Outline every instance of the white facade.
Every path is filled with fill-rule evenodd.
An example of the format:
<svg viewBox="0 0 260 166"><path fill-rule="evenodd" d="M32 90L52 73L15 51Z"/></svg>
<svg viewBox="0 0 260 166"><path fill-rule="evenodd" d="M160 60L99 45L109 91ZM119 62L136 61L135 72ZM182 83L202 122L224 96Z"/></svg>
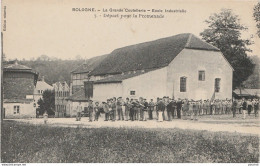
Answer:
<svg viewBox="0 0 260 166"><path fill-rule="evenodd" d="M36 116L36 109L33 102L29 102L31 103L4 103L4 118L10 119L15 118L35 118Z"/></svg>
<svg viewBox="0 0 260 166"><path fill-rule="evenodd" d="M122 84L123 86L123 92L121 96L125 98L127 97L132 98L136 98L143 97L147 99L156 99L157 97L161 97L165 96L166 92L167 88L166 90L167 74L166 76L167 68L165 67L163 68L148 72L144 74L134 77L125 80L124 79ZM130 95L130 91L135 91L135 95Z"/></svg>
<svg viewBox="0 0 260 166"><path fill-rule="evenodd" d="M102 84L94 84L93 91L93 100L101 101L105 101L109 98L115 97L119 97L123 95L123 87L122 83L106 83Z"/></svg>
<svg viewBox="0 0 260 166"><path fill-rule="evenodd" d="M221 52L200 50L184 49L169 65L167 68L167 96L172 96L173 93L175 98L185 98L198 100L199 99L210 99L213 95L215 88L215 79L220 77L220 92L215 92L215 98L222 99L232 99L232 85L233 69L224 57ZM183 76L187 78L187 88L186 92L180 92L180 77L184 77ZM205 81L199 81L198 76L199 71L205 71Z"/></svg>
<svg viewBox="0 0 260 166"><path fill-rule="evenodd" d="M88 102L73 101L68 101L67 106L66 115L69 117L76 117L77 113L77 109L76 111L77 105L78 107L80 102L83 109L83 111L85 107L88 107Z"/></svg>
<svg viewBox="0 0 260 166"><path fill-rule="evenodd" d="M112 83L94 84L93 95L93 99L99 101L104 101L108 98L116 97L120 97L127 98L125 97L136 98L143 97L149 100L165 96L184 99L184 98L197 100L202 99L211 99L214 93L215 93L215 98L220 99L232 99L232 85L233 69L224 57L221 52L216 51L212 51L188 49L183 49L174 59L169 65L163 68L155 70L130 78L123 80L122 83ZM186 92L180 92L180 77L186 77ZM219 92L215 92L215 81L216 78L220 79L220 90ZM201 81L199 78L199 71L204 71L205 75L205 79ZM134 90L134 95L129 94Z"/></svg>

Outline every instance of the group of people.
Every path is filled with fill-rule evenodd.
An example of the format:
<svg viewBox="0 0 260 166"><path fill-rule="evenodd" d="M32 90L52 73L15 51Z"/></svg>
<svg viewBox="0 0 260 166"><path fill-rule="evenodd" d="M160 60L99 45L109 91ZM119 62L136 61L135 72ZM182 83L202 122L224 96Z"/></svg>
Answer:
<svg viewBox="0 0 260 166"><path fill-rule="evenodd" d="M154 102L152 98L149 102L144 98L140 97L139 99L130 99L128 98L124 101L122 97L107 99L107 101L102 103L96 102L94 103L90 100L87 107L87 111L89 115L89 122L98 121L101 114L105 114L105 121L127 120L136 121L142 121L151 120L155 118L160 122L165 121L172 121L175 117L181 120L181 115L185 119L198 120L198 115L232 114L235 118L237 113L243 113L243 118L246 119L246 113L247 111L249 116L253 111L256 117L258 116L259 104L259 99L248 100L244 99L235 99L234 101L226 99L227 100L218 100L220 99L212 100L196 100L181 99L175 100L166 96L162 98L157 98L157 101ZM83 110L80 104L77 108L77 112L76 121L80 120Z"/></svg>

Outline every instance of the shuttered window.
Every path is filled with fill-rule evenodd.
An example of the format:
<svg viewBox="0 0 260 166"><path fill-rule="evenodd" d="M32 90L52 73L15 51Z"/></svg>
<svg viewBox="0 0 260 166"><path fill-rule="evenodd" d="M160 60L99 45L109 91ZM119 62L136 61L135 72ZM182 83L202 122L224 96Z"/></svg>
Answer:
<svg viewBox="0 0 260 166"><path fill-rule="evenodd" d="M14 110L13 114L19 114L20 112L20 106L14 106Z"/></svg>
<svg viewBox="0 0 260 166"><path fill-rule="evenodd" d="M187 77L180 77L180 92L186 92L186 85Z"/></svg>
<svg viewBox="0 0 260 166"><path fill-rule="evenodd" d="M130 95L135 95L135 91L130 91Z"/></svg>
<svg viewBox="0 0 260 166"><path fill-rule="evenodd" d="M215 92L220 92L220 83L221 79L220 78L216 78L215 81Z"/></svg>
<svg viewBox="0 0 260 166"><path fill-rule="evenodd" d="M199 81L205 81L205 71L199 71L199 79L198 77Z"/></svg>
<svg viewBox="0 0 260 166"><path fill-rule="evenodd" d="M84 82L85 87L84 85L85 89L84 87L85 91L85 97L88 98L88 99L93 97L93 81L88 81Z"/></svg>

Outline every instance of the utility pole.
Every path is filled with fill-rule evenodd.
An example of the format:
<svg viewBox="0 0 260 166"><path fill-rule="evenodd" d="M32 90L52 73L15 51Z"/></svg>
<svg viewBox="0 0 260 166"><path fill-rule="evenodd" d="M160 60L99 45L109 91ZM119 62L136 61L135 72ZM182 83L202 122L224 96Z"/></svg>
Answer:
<svg viewBox="0 0 260 166"><path fill-rule="evenodd" d="M3 57L4 53L3 55L3 32L1 32L1 125L3 122L3 117L4 113L3 106L3 89L4 91L3 82L3 59L4 61Z"/></svg>

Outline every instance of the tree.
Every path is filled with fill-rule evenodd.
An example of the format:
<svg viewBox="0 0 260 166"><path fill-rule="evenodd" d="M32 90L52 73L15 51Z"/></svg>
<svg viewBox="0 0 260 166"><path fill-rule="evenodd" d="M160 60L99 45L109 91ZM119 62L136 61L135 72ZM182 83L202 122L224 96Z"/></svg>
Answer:
<svg viewBox="0 0 260 166"><path fill-rule="evenodd" d="M202 39L220 49L220 50L231 65L234 69L233 88L239 87L253 72L254 68L254 65L251 60L247 55L247 53L252 51L247 47L252 44L250 40L241 38L241 32L248 29L244 25L240 24L240 20L238 16L233 14L230 9L222 9L220 13L216 13L210 16L208 20L204 21L208 24L208 28L201 33Z"/></svg>
<svg viewBox="0 0 260 166"><path fill-rule="evenodd" d="M258 2L256 6L255 4L254 11L253 15L255 20L257 24L256 27L257 25L257 33L259 38L260 36L260 2Z"/></svg>
<svg viewBox="0 0 260 166"><path fill-rule="evenodd" d="M55 105L55 92L52 90L45 90L42 95L42 99L40 98L37 103L39 106L40 115L42 115L46 110L48 114L49 115L54 115Z"/></svg>
<svg viewBox="0 0 260 166"><path fill-rule="evenodd" d="M251 58L253 62L255 65L255 67L253 73L244 83L244 87L246 88L255 89L259 89L260 87L259 81L260 79L259 70L260 72L260 59L256 54L255 56L251 56Z"/></svg>
<svg viewBox="0 0 260 166"><path fill-rule="evenodd" d="M38 60L36 61L50 61L50 57L49 57L46 55L42 55L36 59Z"/></svg>

